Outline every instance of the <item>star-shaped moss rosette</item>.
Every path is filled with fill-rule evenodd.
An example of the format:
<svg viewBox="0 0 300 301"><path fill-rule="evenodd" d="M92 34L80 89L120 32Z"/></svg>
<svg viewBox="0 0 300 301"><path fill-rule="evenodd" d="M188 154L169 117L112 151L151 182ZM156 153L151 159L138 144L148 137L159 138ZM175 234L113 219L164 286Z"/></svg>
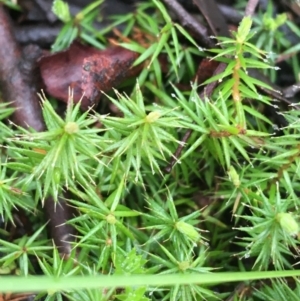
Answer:
<svg viewBox="0 0 300 301"><path fill-rule="evenodd" d="M79 111L80 103L73 105L72 97L70 97L65 117L64 119L58 115L47 99L42 95L43 114L47 129L46 131L39 133L33 133L24 129L22 134L12 139L14 145L8 148L12 157L18 157L16 162L8 163L8 167L16 170L26 172L27 176L23 180L23 189L27 189L33 182L36 185L38 198L44 199L49 193L56 199L63 187L74 186L77 182L82 186L88 186L94 183L93 176L93 172L95 165L104 164L99 157L100 151L104 149L106 145L104 139L100 134L104 130L96 127L97 119L86 112L82 114Z"/></svg>

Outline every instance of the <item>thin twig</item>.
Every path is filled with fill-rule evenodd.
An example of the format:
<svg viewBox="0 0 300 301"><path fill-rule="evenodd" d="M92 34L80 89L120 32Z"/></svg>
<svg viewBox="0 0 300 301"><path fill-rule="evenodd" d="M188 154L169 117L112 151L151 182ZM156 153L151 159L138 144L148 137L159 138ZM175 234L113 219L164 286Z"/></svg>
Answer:
<svg viewBox="0 0 300 301"><path fill-rule="evenodd" d="M208 23L209 27L215 36L228 36L229 31L228 28L227 23L217 4L215 0L193 0L193 1L201 12L204 17Z"/></svg>
<svg viewBox="0 0 300 301"><path fill-rule="evenodd" d="M44 47L50 45L54 42L60 31L62 26L61 25L53 24L48 24L40 23L41 22L27 25L21 24L23 25L14 26L13 31L14 29L14 35L19 44L27 44L32 43L37 44Z"/></svg>
<svg viewBox="0 0 300 301"><path fill-rule="evenodd" d="M205 46L210 47L214 46L213 45L211 40L208 36L207 29L202 27L202 25L199 27L200 24L176 1L172 0L163 0L175 13L181 22L183 26L185 25L194 31L201 40L206 43ZM175 152L173 157L172 157L171 161L165 169L167 173L171 172L174 165L177 161L183 149L184 145L188 140L192 134L192 130L188 130L183 137L182 140L183 143L179 145ZM209 84L200 95L200 98L204 99L205 97L209 97L212 93L218 82L214 82ZM214 75L221 73L225 69L226 65L222 63L215 69ZM222 16L222 24L226 24L225 30L227 29L227 25ZM210 10L205 11L209 14L211 14ZM217 30L216 28L213 30Z"/></svg>
<svg viewBox="0 0 300 301"><path fill-rule="evenodd" d="M175 152L173 157L172 157L171 161L165 169L165 172L170 173L175 164L178 160L180 156L183 149L184 145L188 140L190 137L192 133L192 129L188 129L190 130L187 130L183 137L181 141L182 143L178 147ZM206 86L204 90L200 93L199 97L200 99L204 99L211 96L214 90L218 83L218 81L214 81ZM219 74L225 70L226 66L226 64L222 63L220 63L213 73L213 76Z"/></svg>
<svg viewBox="0 0 300 301"><path fill-rule="evenodd" d="M28 84L28 80L27 75L23 74L20 69L19 66L22 60L21 51L15 40L12 29L12 26L9 18L2 4L0 6L0 85L2 93L2 98L7 102L11 102L13 107L16 108L13 118L14 123L24 127L31 127L38 131L44 130L44 126L38 98L36 93L36 89L32 89Z"/></svg>
<svg viewBox="0 0 300 301"><path fill-rule="evenodd" d="M179 20L182 26L189 28L194 34L196 34L199 39L203 44L206 47L212 47L213 45L212 41L209 37L208 35L207 28L205 27L201 24L192 16L175 0L163 0L167 6L169 6L171 10L175 13Z"/></svg>
<svg viewBox="0 0 300 301"><path fill-rule="evenodd" d="M247 16L252 17L254 14L256 8L259 1L260 0L249 0L246 6L245 12L245 16Z"/></svg>
<svg viewBox="0 0 300 301"><path fill-rule="evenodd" d="M186 131L186 132L181 140L182 143L180 143L175 152L173 157L172 157L171 161L165 169L165 172L170 173L173 167L177 161L183 149L184 145L188 140L190 137L192 133L192 130L190 129Z"/></svg>
<svg viewBox="0 0 300 301"><path fill-rule="evenodd" d="M257 79L269 85L272 89L268 89L262 86L259 86L258 89L270 96L275 100L279 100L289 105L290 105L299 110L300 106L287 99L288 98L289 98L280 87L279 87L273 83L265 76L256 69L248 69L248 74L252 77Z"/></svg>
<svg viewBox="0 0 300 301"><path fill-rule="evenodd" d="M221 12L224 16L227 21L230 21L231 24L239 24L243 17L243 13L237 10L231 6L222 4L218 4L218 6Z"/></svg>
<svg viewBox="0 0 300 301"><path fill-rule="evenodd" d="M59 249L59 253L67 258L70 253L71 253L72 249L71 243L75 240L75 232L74 228L70 225L66 224L67 221L74 217L73 216L71 209L67 204L65 200L61 198L59 198L58 202L54 202L53 198L49 197L45 201L44 207L46 216L49 221L49 226L50 232L55 244Z"/></svg>
<svg viewBox="0 0 300 301"><path fill-rule="evenodd" d="M250 291L251 291L253 287L248 284L247 284L243 282L236 286L236 287L232 293L230 295L225 301L233 301L238 297L248 296Z"/></svg>
<svg viewBox="0 0 300 301"><path fill-rule="evenodd" d="M300 91L300 82L298 82L294 84L285 88L283 91L283 93L284 97L289 98L291 98L295 96L295 94L299 93ZM299 111L299 108L298 109Z"/></svg>
<svg viewBox="0 0 300 301"><path fill-rule="evenodd" d="M38 54L36 46L31 46L25 49L22 57L21 50L14 37L10 20L3 6L0 3L0 86L2 94L2 98L7 102L11 102L13 107L16 109L13 118L14 123L23 127L30 127L38 131L45 131L45 126L42 116L41 108L37 94L37 82L35 65ZM46 203L47 204L44 208L46 214L50 220L51 232L58 247L62 246L62 256L68 255L71 249L70 242L68 247L65 242L66 238L70 236L71 231L69 226L64 223L70 216L70 210L65 201L61 201L56 211L53 199L49 199Z"/></svg>

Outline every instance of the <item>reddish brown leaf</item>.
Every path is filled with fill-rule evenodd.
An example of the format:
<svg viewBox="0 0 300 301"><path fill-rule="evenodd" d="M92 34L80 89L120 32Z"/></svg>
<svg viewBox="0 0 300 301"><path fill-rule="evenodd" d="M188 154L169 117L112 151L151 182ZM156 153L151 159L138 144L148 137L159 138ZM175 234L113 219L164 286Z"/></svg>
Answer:
<svg viewBox="0 0 300 301"><path fill-rule="evenodd" d="M85 95L85 97L89 99L91 103L95 103L100 97L101 91L107 92L121 83L125 79L136 75L140 70L140 66L132 68L130 67L139 55L136 53L120 47L114 47L103 51L100 55L98 54L85 58L83 63L81 88Z"/></svg>
<svg viewBox="0 0 300 301"><path fill-rule="evenodd" d="M74 91L74 102L77 103L82 97L82 108L85 109L98 103L101 95L100 90L107 92L113 87L115 87L127 78L136 75L140 70L140 68L131 68L132 64L139 54L120 47L115 47L104 50L100 50L87 46L82 45L77 42L72 44L68 50L61 52L45 56L40 59L39 64L42 78L44 82L46 92L52 96L65 102L68 102L68 92L70 86Z"/></svg>
<svg viewBox="0 0 300 301"><path fill-rule="evenodd" d="M193 81L196 81L199 85L201 84L211 77L212 77L215 70L219 64L219 62L212 60L204 58L200 63L198 67L197 71L194 77L193 76ZM189 91L191 88L190 84L182 84L180 83L176 85L181 91Z"/></svg>
<svg viewBox="0 0 300 301"><path fill-rule="evenodd" d="M101 51L91 47L87 47L80 44L76 42L72 44L68 50L61 52L44 56L39 60L39 64L42 78L44 83L46 92L52 96L65 102L69 101L68 100L68 91L69 87L74 88L74 102L78 102L82 96L81 86L81 70L83 61L86 55L91 55L97 53L101 53Z"/></svg>
<svg viewBox="0 0 300 301"><path fill-rule="evenodd" d="M198 85L199 84L203 83L205 81L211 77L212 77L215 70L219 64L219 62L212 60L204 58L201 62L199 66L196 75Z"/></svg>

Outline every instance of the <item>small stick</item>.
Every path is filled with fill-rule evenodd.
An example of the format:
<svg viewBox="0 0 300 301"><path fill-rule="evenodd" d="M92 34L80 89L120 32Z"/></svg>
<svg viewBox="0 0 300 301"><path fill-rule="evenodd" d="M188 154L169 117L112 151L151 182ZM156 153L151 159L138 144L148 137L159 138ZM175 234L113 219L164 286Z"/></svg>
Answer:
<svg viewBox="0 0 300 301"><path fill-rule="evenodd" d="M232 7L228 5L220 4L218 4L218 6L221 12L227 21L230 21L230 23L239 24L243 17L243 13L240 12Z"/></svg>
<svg viewBox="0 0 300 301"><path fill-rule="evenodd" d="M193 31L194 35L195 33L205 47L209 47L209 48L213 46L212 40L210 39L208 35L207 28L202 25L192 16L175 0L163 0L171 9L177 16L180 21L181 25L188 28Z"/></svg>
<svg viewBox="0 0 300 301"><path fill-rule="evenodd" d="M0 5L0 85L2 93L2 98L7 102L11 102L11 104L16 110L13 116L14 123L24 127L31 127L38 131L44 130L44 125L40 108L38 97L36 93L36 89L32 88L28 85L27 76L21 72L19 65L22 60L21 51L16 42L14 37L10 20L4 9L3 5Z"/></svg>
<svg viewBox="0 0 300 301"><path fill-rule="evenodd" d="M184 142L180 144L179 145L177 148L171 161L165 169L165 172L170 173L172 169L179 157L183 149L184 145L188 140L190 137L192 133L192 130L191 129L187 130L182 139L181 142Z"/></svg>
<svg viewBox="0 0 300 301"><path fill-rule="evenodd" d="M59 25L39 23L35 24L23 25L14 26L13 31L14 29L14 35L16 39L19 44L31 44L29 43L37 44L40 46L48 46L52 44L54 42L60 31L62 26L60 25Z"/></svg>
<svg viewBox="0 0 300 301"><path fill-rule="evenodd" d="M11 103L16 110L13 116L14 123L25 128L30 126L37 131L45 131L45 125L42 116L41 108L37 94L37 79L34 74L36 61L38 54L36 46L31 46L25 49L23 53L23 59L19 46L15 40L12 30L11 22L2 5L0 3L0 86L3 100ZM45 214L49 217L51 232L55 242L65 253L60 255L68 255L71 249L71 245L66 245L66 240L74 230L70 226L65 224L65 221L71 216L70 209L64 200L61 200L55 212L55 203L53 199L49 199L44 208ZM58 227L60 225L64 226Z"/></svg>
<svg viewBox="0 0 300 301"><path fill-rule="evenodd" d="M189 129L190 130L187 130L183 137L181 141L183 142L177 148L171 160L171 161L165 169L164 168L165 172L170 173L173 167L177 161L183 149L185 143L187 142L191 135L193 130ZM200 99L203 99L212 95L213 91L217 85L219 81L214 81L206 86L204 90L199 94ZM226 64L222 63L220 63L213 73L213 77L214 76L224 71L226 67Z"/></svg>
<svg viewBox="0 0 300 301"><path fill-rule="evenodd" d="M67 221L73 217L72 211L63 198L59 198L58 202L54 202L53 198L50 197L45 200L44 209L45 207L45 213L49 222L48 227L49 225L50 232L55 244L59 248L59 252L63 258L68 258L72 250L71 242L73 242L75 238L75 232L74 228L70 225L66 224Z"/></svg>
<svg viewBox="0 0 300 301"><path fill-rule="evenodd" d="M246 6L245 12L245 16L247 16L252 17L254 14L256 8L259 1L260 0L249 0Z"/></svg>
<svg viewBox="0 0 300 301"><path fill-rule="evenodd" d="M208 23L209 27L215 36L228 36L229 31L228 28L225 18L221 12L215 0L193 0L193 1L201 12L204 17Z"/></svg>

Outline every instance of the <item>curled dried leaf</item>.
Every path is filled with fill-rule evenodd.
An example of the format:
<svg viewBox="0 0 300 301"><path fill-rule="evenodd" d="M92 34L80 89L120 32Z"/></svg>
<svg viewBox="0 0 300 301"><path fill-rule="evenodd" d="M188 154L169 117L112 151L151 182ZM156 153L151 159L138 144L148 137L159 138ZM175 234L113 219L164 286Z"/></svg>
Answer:
<svg viewBox="0 0 300 301"><path fill-rule="evenodd" d="M114 47L103 50L97 49L74 42L68 50L53 54L43 56L39 61L39 65L46 92L57 99L67 102L69 97L69 86L73 89L74 97L74 104L81 100L82 108L87 109L92 106L97 105L101 96L101 91L107 92L113 88L117 87L123 80L136 75L140 72L141 66L130 68L138 56L138 53L119 47Z"/></svg>

